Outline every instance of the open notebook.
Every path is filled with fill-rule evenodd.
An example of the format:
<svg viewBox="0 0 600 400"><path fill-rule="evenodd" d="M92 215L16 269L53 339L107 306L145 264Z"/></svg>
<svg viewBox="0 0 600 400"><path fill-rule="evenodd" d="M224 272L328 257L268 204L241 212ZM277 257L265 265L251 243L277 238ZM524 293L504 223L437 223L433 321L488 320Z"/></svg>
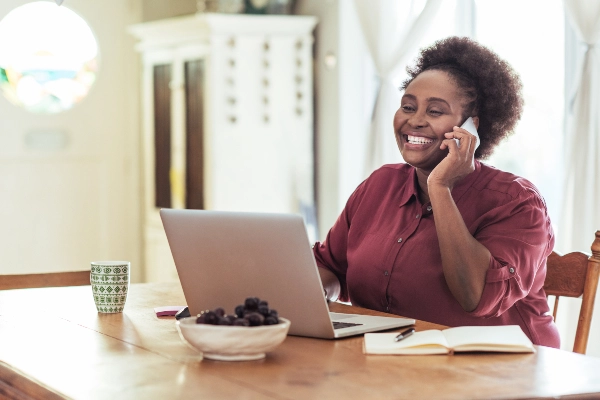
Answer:
<svg viewBox="0 0 600 400"><path fill-rule="evenodd" d="M505 326L468 326L449 328L442 331L438 330L419 331L397 343L394 339L398 333L369 333L364 335L364 354L414 355L447 354L454 352L470 352L474 351L487 352L530 353L535 351L533 344L518 325L509 325Z"/></svg>

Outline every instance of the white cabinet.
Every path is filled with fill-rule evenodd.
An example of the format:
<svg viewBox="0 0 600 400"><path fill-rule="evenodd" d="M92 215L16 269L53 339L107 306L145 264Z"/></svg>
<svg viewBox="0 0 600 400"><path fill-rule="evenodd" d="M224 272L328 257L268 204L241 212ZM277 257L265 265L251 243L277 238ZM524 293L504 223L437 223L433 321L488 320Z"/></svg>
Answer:
<svg viewBox="0 0 600 400"><path fill-rule="evenodd" d="M226 210L300 213L305 216L310 235L314 235L314 197L312 33L317 19L307 16L267 16L224 14L199 14L134 25L129 30L139 41L136 47L143 57L143 136L145 271L146 281L172 280L177 278L158 212L162 207Z"/></svg>

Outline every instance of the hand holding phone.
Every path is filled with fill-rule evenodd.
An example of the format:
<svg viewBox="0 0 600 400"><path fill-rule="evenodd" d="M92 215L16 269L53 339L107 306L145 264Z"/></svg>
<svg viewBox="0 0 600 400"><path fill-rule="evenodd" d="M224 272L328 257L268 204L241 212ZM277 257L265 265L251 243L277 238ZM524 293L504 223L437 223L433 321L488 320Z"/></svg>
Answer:
<svg viewBox="0 0 600 400"><path fill-rule="evenodd" d="M475 151L479 146L480 144L480 139L477 130L473 121L472 117L469 117L461 126L461 128L466 130L470 133L476 137ZM460 147L460 142L457 138L453 139L456 141L458 147Z"/></svg>

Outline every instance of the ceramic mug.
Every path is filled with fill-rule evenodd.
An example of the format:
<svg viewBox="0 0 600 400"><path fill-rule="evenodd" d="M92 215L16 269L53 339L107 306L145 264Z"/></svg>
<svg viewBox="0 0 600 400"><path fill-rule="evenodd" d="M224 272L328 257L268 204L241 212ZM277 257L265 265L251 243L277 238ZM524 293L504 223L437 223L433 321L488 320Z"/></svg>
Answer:
<svg viewBox="0 0 600 400"><path fill-rule="evenodd" d="M98 313L117 313L123 311L127 297L129 287L130 275L130 262L126 261L97 261L91 263L91 269L90 280L94 299Z"/></svg>

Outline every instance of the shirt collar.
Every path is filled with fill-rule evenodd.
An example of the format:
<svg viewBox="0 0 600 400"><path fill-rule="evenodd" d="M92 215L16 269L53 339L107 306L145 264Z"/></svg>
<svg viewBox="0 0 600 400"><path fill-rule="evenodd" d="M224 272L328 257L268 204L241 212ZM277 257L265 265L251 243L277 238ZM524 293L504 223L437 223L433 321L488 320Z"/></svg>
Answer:
<svg viewBox="0 0 600 400"><path fill-rule="evenodd" d="M418 199L418 182L416 174L416 168L412 167L409 170L409 177L404 182L399 191L400 191L401 195L398 203L399 207L406 205L414 195L414 199ZM459 200L475 182L481 170L481 164L478 160L474 160L475 170L460 181L453 189L451 193L456 204Z"/></svg>
<svg viewBox="0 0 600 400"><path fill-rule="evenodd" d="M406 205L411 199L414 195L414 199L418 199L418 190L417 185L418 185L416 173L416 169L412 166L409 170L409 175L400 188L401 195L398 203L399 207Z"/></svg>

